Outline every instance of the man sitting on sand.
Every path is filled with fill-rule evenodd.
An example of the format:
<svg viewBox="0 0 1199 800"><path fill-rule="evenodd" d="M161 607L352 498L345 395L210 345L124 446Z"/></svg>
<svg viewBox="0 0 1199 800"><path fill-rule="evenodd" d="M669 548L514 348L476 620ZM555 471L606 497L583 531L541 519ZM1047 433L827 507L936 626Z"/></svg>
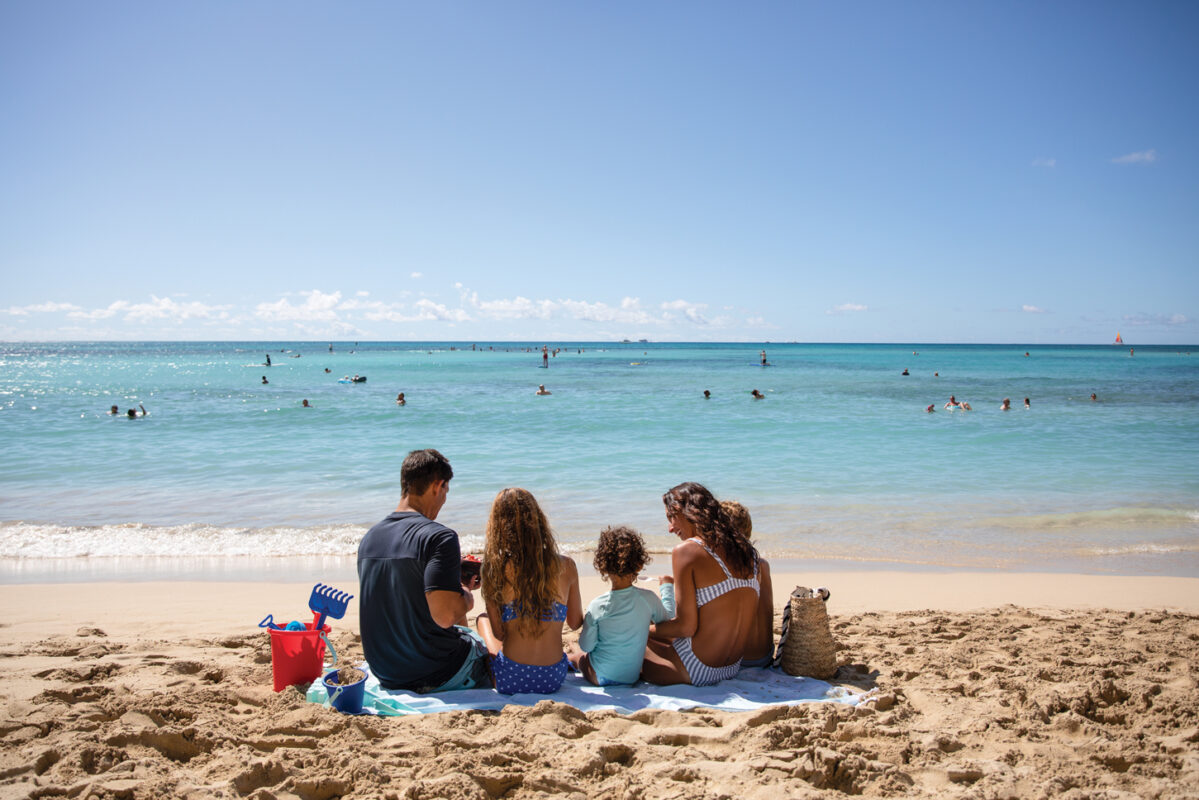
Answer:
<svg viewBox="0 0 1199 800"><path fill-rule="evenodd" d="M456 532L434 521L445 502L453 472L448 460L434 448L409 452L401 467L401 498L395 512L369 530L359 545L357 565L360 583L360 622L363 650L372 671L384 688L432 692L491 686L483 640L465 626L467 613L475 605L472 591L480 586L478 574L462 582L460 544Z"/></svg>

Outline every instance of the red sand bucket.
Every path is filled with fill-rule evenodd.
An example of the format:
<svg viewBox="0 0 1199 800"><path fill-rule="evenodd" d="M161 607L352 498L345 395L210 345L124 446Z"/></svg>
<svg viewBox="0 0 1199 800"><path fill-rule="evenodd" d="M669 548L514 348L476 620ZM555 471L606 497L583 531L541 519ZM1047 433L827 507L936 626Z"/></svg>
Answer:
<svg viewBox="0 0 1199 800"><path fill-rule="evenodd" d="M331 629L327 624L320 630L316 630L313 623L305 623L305 631L294 631L270 629L271 655L274 691L278 692L289 686L304 683L310 683L321 676L326 645L320 633L330 633Z"/></svg>

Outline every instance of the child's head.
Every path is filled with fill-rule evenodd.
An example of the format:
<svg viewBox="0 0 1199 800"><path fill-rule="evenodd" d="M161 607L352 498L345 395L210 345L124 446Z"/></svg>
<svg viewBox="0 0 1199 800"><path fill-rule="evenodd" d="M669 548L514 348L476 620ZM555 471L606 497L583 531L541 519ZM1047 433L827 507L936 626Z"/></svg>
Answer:
<svg viewBox="0 0 1199 800"><path fill-rule="evenodd" d="M605 528L601 531L592 566L603 576L635 576L650 560L646 553L643 538L636 530L623 526Z"/></svg>
<svg viewBox="0 0 1199 800"><path fill-rule="evenodd" d="M720 505L729 517L738 533L745 537L746 540L750 540L752 532L752 522L751 517L747 509L740 502L727 500L721 501Z"/></svg>

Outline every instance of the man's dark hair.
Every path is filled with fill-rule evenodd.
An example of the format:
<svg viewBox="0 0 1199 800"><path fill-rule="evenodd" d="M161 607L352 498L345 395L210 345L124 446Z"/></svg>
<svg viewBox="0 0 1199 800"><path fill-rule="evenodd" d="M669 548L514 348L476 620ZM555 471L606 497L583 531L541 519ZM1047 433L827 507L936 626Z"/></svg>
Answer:
<svg viewBox="0 0 1199 800"><path fill-rule="evenodd" d="M422 495L435 480L449 481L454 475L448 459L435 449L412 450L404 459L401 469L401 496Z"/></svg>
<svg viewBox="0 0 1199 800"><path fill-rule="evenodd" d="M602 576L619 576L636 575L650 560L646 553L642 536L630 527L607 527L601 532L592 565Z"/></svg>

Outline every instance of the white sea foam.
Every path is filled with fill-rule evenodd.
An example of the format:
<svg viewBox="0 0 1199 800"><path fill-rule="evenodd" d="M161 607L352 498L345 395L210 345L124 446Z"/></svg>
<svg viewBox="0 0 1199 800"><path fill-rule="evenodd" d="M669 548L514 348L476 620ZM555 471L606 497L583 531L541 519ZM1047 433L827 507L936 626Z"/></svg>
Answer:
<svg viewBox="0 0 1199 800"><path fill-rule="evenodd" d="M288 527L251 528L202 525L156 526L134 523L93 526L64 526L18 522L0 524L0 557L18 559L100 557L169 557L174 558L220 556L302 556L353 555L365 529L362 525L317 526L308 528Z"/></svg>
<svg viewBox="0 0 1199 800"><path fill-rule="evenodd" d="M1086 548L1082 549L1082 554L1103 557L1139 555L1164 555L1184 553L1199 553L1199 543L1189 544L1173 544L1149 542L1120 546Z"/></svg>

